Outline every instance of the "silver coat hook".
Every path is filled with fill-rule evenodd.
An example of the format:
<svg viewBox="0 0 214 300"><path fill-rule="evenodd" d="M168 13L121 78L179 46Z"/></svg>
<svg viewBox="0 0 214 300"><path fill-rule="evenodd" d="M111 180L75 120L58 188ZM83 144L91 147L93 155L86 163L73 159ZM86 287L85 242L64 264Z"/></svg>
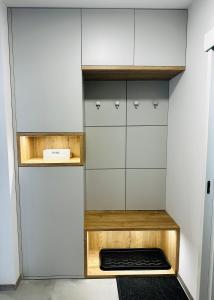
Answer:
<svg viewBox="0 0 214 300"><path fill-rule="evenodd" d="M101 102L99 101L97 101L96 104L97 109L99 110L101 105Z"/></svg>
<svg viewBox="0 0 214 300"><path fill-rule="evenodd" d="M115 104L116 109L118 109L120 105L120 102L118 101L116 101Z"/></svg>
<svg viewBox="0 0 214 300"><path fill-rule="evenodd" d="M139 105L139 102L138 101L134 101L133 106L134 104L135 109L138 109Z"/></svg>
<svg viewBox="0 0 214 300"><path fill-rule="evenodd" d="M153 101L154 110L155 108L156 110L159 104L159 102L157 101Z"/></svg>

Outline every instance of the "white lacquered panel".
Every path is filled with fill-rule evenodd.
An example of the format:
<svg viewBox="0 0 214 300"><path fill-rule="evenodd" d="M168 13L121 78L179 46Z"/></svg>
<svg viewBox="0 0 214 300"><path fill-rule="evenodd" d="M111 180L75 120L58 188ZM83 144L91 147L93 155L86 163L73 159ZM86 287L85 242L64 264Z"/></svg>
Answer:
<svg viewBox="0 0 214 300"><path fill-rule="evenodd" d="M168 116L169 94L169 83L166 81L127 81L127 125L168 125Z"/></svg>
<svg viewBox="0 0 214 300"><path fill-rule="evenodd" d="M165 202L166 170L160 170L156 169L150 170L133 169L126 170L126 210L161 210L165 209Z"/></svg>
<svg viewBox="0 0 214 300"><path fill-rule="evenodd" d="M82 9L82 65L133 65L134 47L134 9Z"/></svg>
<svg viewBox="0 0 214 300"><path fill-rule="evenodd" d="M125 127L86 127L86 169L119 168L125 168Z"/></svg>
<svg viewBox="0 0 214 300"><path fill-rule="evenodd" d="M135 56L134 63L135 65L152 66L185 66L187 25L187 10L149 10L137 9L135 12Z"/></svg>
<svg viewBox="0 0 214 300"><path fill-rule="evenodd" d="M166 168L166 161L167 139L167 126L141 126L137 127L127 127L127 168Z"/></svg>
<svg viewBox="0 0 214 300"><path fill-rule="evenodd" d="M86 170L86 210L125 210L125 170Z"/></svg>
<svg viewBox="0 0 214 300"><path fill-rule="evenodd" d="M84 273L84 259L83 230L84 216L84 172L83 167L28 167L30 168L21 167L19 170L20 195L22 238L23 266L23 274L27 277L36 277L44 276L48 277L55 276L62 276L81 277Z"/></svg>
<svg viewBox="0 0 214 300"><path fill-rule="evenodd" d="M126 85L125 81L86 81L84 85L85 111L85 126L117 126L126 125Z"/></svg>
<svg viewBox="0 0 214 300"><path fill-rule="evenodd" d="M16 116L17 124L17 131L24 132L73 132L80 132L83 128L83 112L82 89L81 54L81 14L79 9L58 9L14 8L12 11L12 29L15 83Z"/></svg>

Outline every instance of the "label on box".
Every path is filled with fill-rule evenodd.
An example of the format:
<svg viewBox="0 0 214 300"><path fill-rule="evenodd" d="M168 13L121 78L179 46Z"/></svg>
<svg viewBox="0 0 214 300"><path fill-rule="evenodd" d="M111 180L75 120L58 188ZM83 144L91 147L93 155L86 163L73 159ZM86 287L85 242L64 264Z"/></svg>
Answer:
<svg viewBox="0 0 214 300"><path fill-rule="evenodd" d="M50 159L63 159L67 160L70 159L71 155L71 150L69 149L46 149L44 150L43 151L43 159L47 160Z"/></svg>

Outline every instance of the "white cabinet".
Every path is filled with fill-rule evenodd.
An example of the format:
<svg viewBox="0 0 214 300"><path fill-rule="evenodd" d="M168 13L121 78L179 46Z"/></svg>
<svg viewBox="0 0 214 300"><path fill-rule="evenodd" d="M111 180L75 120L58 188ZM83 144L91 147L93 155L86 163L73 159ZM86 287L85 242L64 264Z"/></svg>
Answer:
<svg viewBox="0 0 214 300"><path fill-rule="evenodd" d="M116 168L125 168L125 127L87 127L86 130L86 168L89 169Z"/></svg>
<svg viewBox="0 0 214 300"><path fill-rule="evenodd" d="M58 9L16 8L12 10L12 36L14 63L15 91L17 131L24 132L42 132L46 131L59 132L78 132L83 130L82 87L81 60L81 13L79 9Z"/></svg>
<svg viewBox="0 0 214 300"><path fill-rule="evenodd" d="M83 9L82 14L82 65L129 65L154 66L185 66L187 17L187 10L152 10L136 9L135 14L133 9Z"/></svg>
<svg viewBox="0 0 214 300"><path fill-rule="evenodd" d="M134 45L134 9L82 9L82 65L133 65Z"/></svg>
<svg viewBox="0 0 214 300"><path fill-rule="evenodd" d="M89 81L85 83L84 95L85 101L85 125L88 126L126 126L126 85L125 81Z"/></svg>
<svg viewBox="0 0 214 300"><path fill-rule="evenodd" d="M55 276L63 276L80 277L84 275L84 239L83 234L84 212L84 176L83 167L44 167L24 168L19 168L20 195L22 238L23 266L23 273L25 277L31 277L44 276L48 277Z"/></svg>
<svg viewBox="0 0 214 300"><path fill-rule="evenodd" d="M187 10L149 10L137 9L135 12L135 46L134 63L135 65L152 66L185 66L186 39L187 21Z"/></svg>
<svg viewBox="0 0 214 300"><path fill-rule="evenodd" d="M126 210L160 210L165 209L165 196L166 174L166 170L146 170L141 169L137 170L137 169L133 170L129 169L130 170L126 170Z"/></svg>
<svg viewBox="0 0 214 300"><path fill-rule="evenodd" d="M86 170L86 210L125 210L125 170Z"/></svg>
<svg viewBox="0 0 214 300"><path fill-rule="evenodd" d="M167 139L167 126L142 126L137 127L127 127L127 168L166 168L166 161Z"/></svg>
<svg viewBox="0 0 214 300"><path fill-rule="evenodd" d="M168 113L169 91L169 83L166 81L127 81L127 125L167 125L168 121Z"/></svg>

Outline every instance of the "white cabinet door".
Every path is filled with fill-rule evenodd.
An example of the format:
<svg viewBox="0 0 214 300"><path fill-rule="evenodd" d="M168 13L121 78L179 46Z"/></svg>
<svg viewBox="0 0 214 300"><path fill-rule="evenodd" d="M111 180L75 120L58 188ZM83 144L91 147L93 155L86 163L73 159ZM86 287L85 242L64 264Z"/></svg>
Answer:
<svg viewBox="0 0 214 300"><path fill-rule="evenodd" d="M167 125L168 121L168 114L169 92L169 83L166 81L127 81L127 125Z"/></svg>
<svg viewBox="0 0 214 300"><path fill-rule="evenodd" d="M20 192L21 212L22 244L23 258L23 272L24 276L28 277L47 276L45 277L58 276L63 276L80 277L84 275L84 239L83 235L84 211L84 172L82 167L38 167L28 168L24 167L19 169Z"/></svg>
<svg viewBox="0 0 214 300"><path fill-rule="evenodd" d="M86 170L86 210L125 210L125 170Z"/></svg>
<svg viewBox="0 0 214 300"><path fill-rule="evenodd" d="M78 132L83 130L82 87L81 60L81 14L79 9L55 9L20 8L16 9L12 9L12 30L14 65L17 130L24 132L41 132L46 131L59 132L74 131Z"/></svg>
<svg viewBox="0 0 214 300"><path fill-rule="evenodd" d="M126 210L161 210L165 209L165 200L166 170L148 170L136 169L132 170L126 170Z"/></svg>
<svg viewBox="0 0 214 300"><path fill-rule="evenodd" d="M117 126L126 125L126 85L125 81L89 81L85 83L84 95L85 101L85 126Z"/></svg>
<svg viewBox="0 0 214 300"><path fill-rule="evenodd" d="M127 168L166 168L166 160L167 138L167 126L141 126L137 127L127 127Z"/></svg>
<svg viewBox="0 0 214 300"><path fill-rule="evenodd" d="M134 45L134 9L82 9L82 65L133 65Z"/></svg>
<svg viewBox="0 0 214 300"><path fill-rule="evenodd" d="M125 127L86 127L86 169L101 169L106 168L110 169L117 168L125 168Z"/></svg>
<svg viewBox="0 0 214 300"><path fill-rule="evenodd" d="M135 52L134 63L135 65L154 66L185 66L186 44L187 16L187 10L149 10L137 9L135 12Z"/></svg>

